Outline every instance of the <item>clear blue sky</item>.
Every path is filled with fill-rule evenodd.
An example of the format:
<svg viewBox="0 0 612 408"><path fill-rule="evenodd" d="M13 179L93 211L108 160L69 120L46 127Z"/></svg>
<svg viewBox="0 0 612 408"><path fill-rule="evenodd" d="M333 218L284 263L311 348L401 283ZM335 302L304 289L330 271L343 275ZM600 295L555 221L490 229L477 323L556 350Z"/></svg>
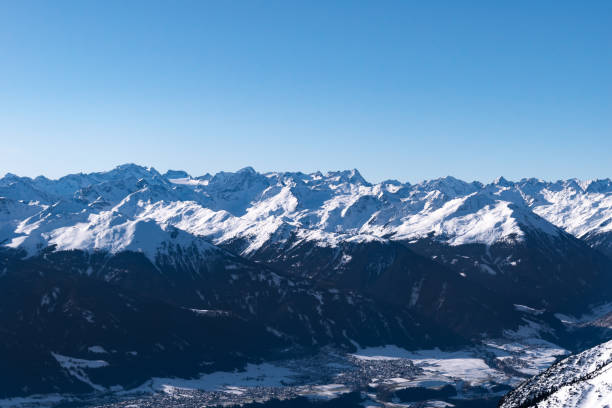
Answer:
<svg viewBox="0 0 612 408"><path fill-rule="evenodd" d="M446 175L488 181L500 175L513 179L531 176L547 179L612 177L612 1L226 1L6 1L0 3L0 172L57 177L69 172L103 170L125 162L186 170L195 175L251 165L259 171L282 170L306 171L357 168L371 181L393 178L412 182Z"/></svg>

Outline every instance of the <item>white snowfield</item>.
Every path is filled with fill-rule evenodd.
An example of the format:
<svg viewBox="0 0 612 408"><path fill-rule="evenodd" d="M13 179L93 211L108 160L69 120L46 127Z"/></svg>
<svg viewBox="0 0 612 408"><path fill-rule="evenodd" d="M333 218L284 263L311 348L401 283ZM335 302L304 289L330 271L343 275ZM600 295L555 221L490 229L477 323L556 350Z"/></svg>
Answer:
<svg viewBox="0 0 612 408"><path fill-rule="evenodd" d="M450 245L522 241L527 231L534 230L554 238L566 232L578 237L612 231L612 182L608 180L590 181L569 180L550 183L528 178L515 183L501 178L490 184L469 183L449 177L413 184L392 181L370 184L355 170L323 173L257 173L252 168L197 177L176 170L162 175L154 169L128 164L106 172L69 175L53 181L42 176L32 179L8 174L0 179L0 245L26 249L31 254L52 244L59 250L78 249L117 252L125 250L140 251L152 258L161 250L177 246L207 247L206 240L218 244L237 239L246 240L245 255L269 243L283 243L291 237L299 241L314 241L321 246L335 246L342 242L361 242L387 240L409 240L431 237Z"/></svg>
<svg viewBox="0 0 612 408"><path fill-rule="evenodd" d="M89 385L94 389L98 391L103 391L105 388L92 382L84 370L88 368L98 368L108 366L107 362L100 360L88 360L65 356L56 353L52 353L53 356L60 365L71 375L77 379Z"/></svg>
<svg viewBox="0 0 612 408"><path fill-rule="evenodd" d="M546 371L523 384L509 395L508 400L500 407L507 408L517 407L558 408L566 407L599 408L612 406L612 340L578 354L569 357L554 365Z"/></svg>

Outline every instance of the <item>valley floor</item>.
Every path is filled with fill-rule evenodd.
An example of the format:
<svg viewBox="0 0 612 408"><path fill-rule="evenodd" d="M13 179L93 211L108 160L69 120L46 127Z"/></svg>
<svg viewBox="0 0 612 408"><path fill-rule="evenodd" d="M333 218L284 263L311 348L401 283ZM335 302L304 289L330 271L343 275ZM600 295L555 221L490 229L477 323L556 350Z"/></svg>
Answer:
<svg viewBox="0 0 612 408"><path fill-rule="evenodd" d="M393 346L360 349L355 353L348 354L330 348L310 357L249 365L241 372L218 372L204 375L196 379L154 378L136 389L99 392L86 398L54 395L17 399L0 400L0 407L85 407L118 408L171 407L199 407L221 405L235 405L274 399L283 400L305 397L314 400L331 400L349 392L358 391L365 405L407 407L495 406L500 397L526 378L545 369L567 352L558 346L539 339L522 339L515 342L501 341L485 341L481 346L453 351L429 350L409 351Z"/></svg>

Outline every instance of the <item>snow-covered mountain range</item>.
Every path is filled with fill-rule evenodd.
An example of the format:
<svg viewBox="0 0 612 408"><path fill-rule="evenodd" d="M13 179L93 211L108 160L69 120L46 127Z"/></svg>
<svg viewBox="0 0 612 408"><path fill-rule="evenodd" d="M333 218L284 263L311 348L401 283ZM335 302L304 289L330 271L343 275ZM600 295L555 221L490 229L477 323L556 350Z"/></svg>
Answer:
<svg viewBox="0 0 612 408"><path fill-rule="evenodd" d="M127 163L108 172L68 175L56 180L39 177L32 179L8 174L0 180L0 241L6 246L24 249L31 253L51 245L59 250L75 249L119 251L128 250L142 251L152 257L169 237L178 234L178 243L184 245L192 238L201 237L218 244L240 239L246 242L240 252L247 255L271 243L283 243L291 237L298 241L313 241L322 246L334 246L341 242L364 242L382 240L417 240L426 236L452 246L475 243L486 244L520 242L530 230L554 238L567 232L609 252L612 229L612 183L609 179L592 181L571 180L552 182L529 179L513 182L500 178L489 184L469 183L450 177L427 181L413 185L392 180L370 184L355 170L323 173L257 173L252 168L195 177L181 171L170 171L163 175L152 169Z"/></svg>

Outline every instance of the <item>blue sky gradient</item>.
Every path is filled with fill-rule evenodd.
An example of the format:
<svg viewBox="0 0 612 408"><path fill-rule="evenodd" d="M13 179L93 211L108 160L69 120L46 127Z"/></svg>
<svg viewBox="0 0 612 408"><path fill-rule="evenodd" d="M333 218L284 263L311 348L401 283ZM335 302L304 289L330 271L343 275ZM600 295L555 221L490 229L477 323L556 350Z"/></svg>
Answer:
<svg viewBox="0 0 612 408"><path fill-rule="evenodd" d="M412 182L448 175L468 180L490 181L501 174L507 178L537 177L547 179L612 177L612 1L467 1L135 1L25 1L1 2L0 8L0 172L57 177L70 172L105 170L127 161L156 167L159 171L178 167L195 175L250 166L260 171L279 170L307 171L358 168L371 182L391 178Z"/></svg>

